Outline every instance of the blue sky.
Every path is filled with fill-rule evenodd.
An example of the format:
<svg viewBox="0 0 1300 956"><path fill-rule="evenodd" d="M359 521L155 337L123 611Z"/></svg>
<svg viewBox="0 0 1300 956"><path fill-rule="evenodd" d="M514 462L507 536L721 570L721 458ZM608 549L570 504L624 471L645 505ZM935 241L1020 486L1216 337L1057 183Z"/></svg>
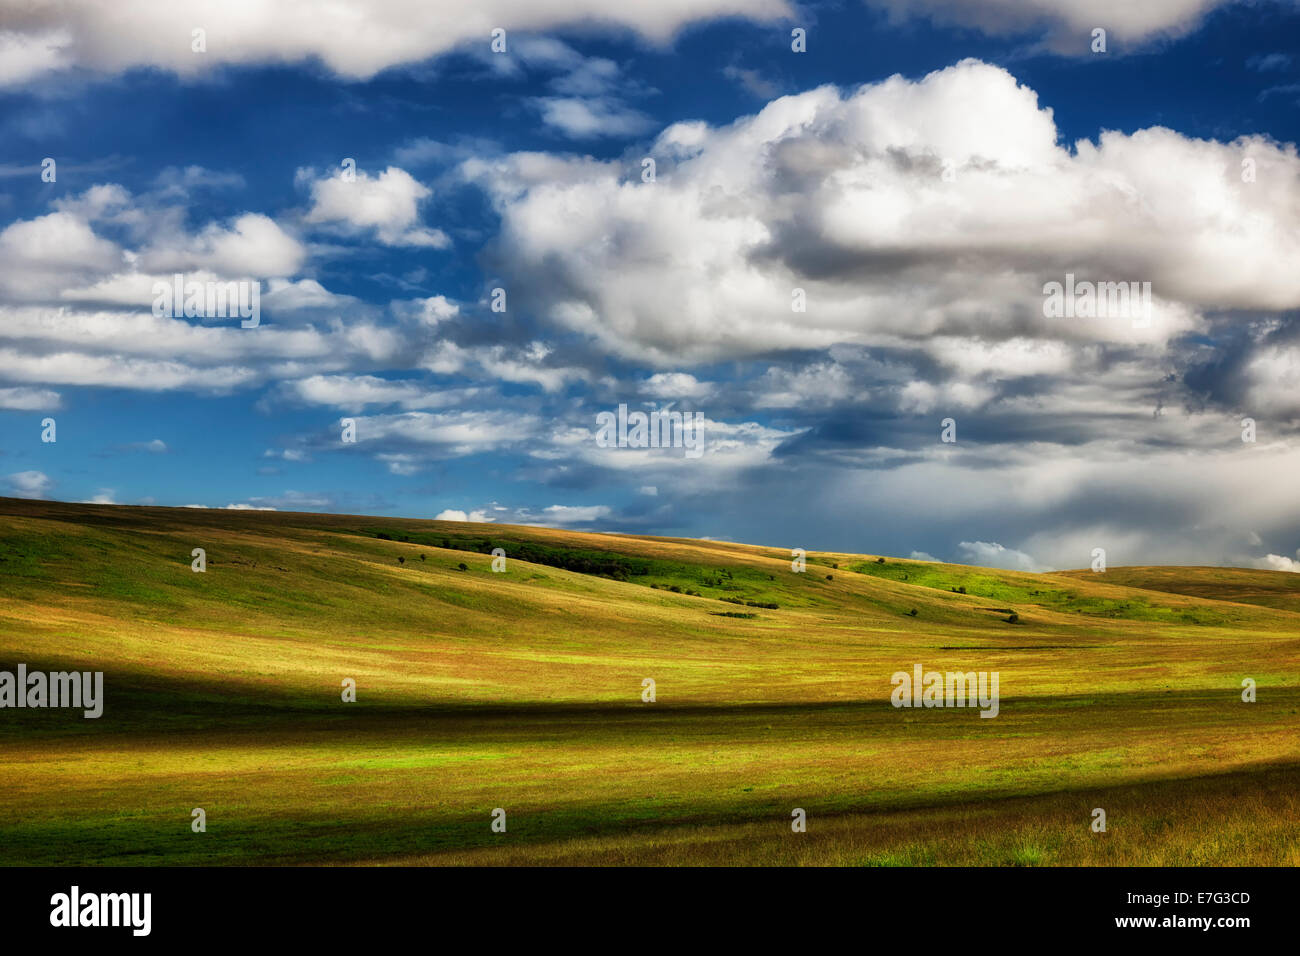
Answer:
<svg viewBox="0 0 1300 956"><path fill-rule="evenodd" d="M348 4L303 20L273 4L121 2L114 17L78 1L0 15L0 494L78 500L458 517L908 555L1031 569L1086 566L1098 546L1113 564L1196 563L1299 569L1300 523L1293 492L1300 409L1300 159L1300 10L1295 3L1162 0L1140 6L1009 0L807 3L707 0L683 14L662 4L492 0L470 15L440 2ZM1150 327L1103 318L1065 322L1042 315L1043 284L1070 274L1100 282L1150 282L1156 306ZM598 446L594 416L620 406L698 411L707 417L705 454ZM204 281L258 283L261 323L153 315L153 281L178 273ZM490 50L492 26L506 29L506 52ZM357 422L357 442L340 441L342 418ZM807 312L790 311L792 289L806 291ZM57 442L41 442L43 419L56 419ZM807 52L791 51L792 29L806 30ZM941 420L952 417L958 441L940 441ZM643 158L655 158L656 182L642 182ZM1106 51L1092 51L1094 28L1106 29Z"/></svg>

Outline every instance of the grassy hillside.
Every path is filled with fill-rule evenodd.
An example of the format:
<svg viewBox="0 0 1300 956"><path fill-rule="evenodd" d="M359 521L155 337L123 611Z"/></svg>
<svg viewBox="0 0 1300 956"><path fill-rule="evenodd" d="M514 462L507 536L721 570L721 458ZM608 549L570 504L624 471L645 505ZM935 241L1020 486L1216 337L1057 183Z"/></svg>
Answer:
<svg viewBox="0 0 1300 956"><path fill-rule="evenodd" d="M1106 573L1108 580L1128 588L1187 595L1222 602L1250 604L1296 612L1300 612L1300 574L1251 569L1211 567L1141 567L1112 569ZM1088 575L1089 572L1069 571L1052 576L1072 579Z"/></svg>
<svg viewBox="0 0 1300 956"><path fill-rule="evenodd" d="M82 505L0 499L0 668L104 670L107 702L99 721L56 710L0 710L0 863L572 862L883 863L1300 863L1294 787L1300 780L1300 616L1292 574L1208 568L1136 569L1041 575L908 561L871 554L809 554L806 574L792 573L788 548L375 517ZM890 675L918 663L935 670L1000 672L1001 714L892 708ZM790 833L792 808L808 811L808 834ZM207 810L208 832L190 832L191 808ZM1088 830L1096 806L1108 811L1108 833ZM507 810L507 833L490 831L492 809ZM191 571L191 549L206 549L207 573ZM1241 702L1241 681L1257 681L1258 702ZM342 679L356 680L357 702L340 701ZM507 553L505 573L491 571L493 547ZM643 678L656 681L656 702L641 701Z"/></svg>

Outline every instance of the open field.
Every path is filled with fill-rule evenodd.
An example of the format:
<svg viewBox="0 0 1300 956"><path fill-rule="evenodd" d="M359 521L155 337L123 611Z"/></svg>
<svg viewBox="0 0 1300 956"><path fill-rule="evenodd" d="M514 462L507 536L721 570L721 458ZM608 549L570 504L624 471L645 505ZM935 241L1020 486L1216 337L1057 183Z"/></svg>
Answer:
<svg viewBox="0 0 1300 956"><path fill-rule="evenodd" d="M788 548L389 518L85 505L0 499L0 669L104 671L106 706L98 721L66 711L0 709L0 864L205 863L1242 864L1295 865L1300 859L1300 575L1219 568L1132 568L1039 575L895 559L889 556L809 553L806 574L792 573ZM929 670L1000 672L1000 715L982 720L974 709L894 709L890 676L918 664ZM793 807L808 811L808 833L790 833ZM190 832L191 808L207 810L207 833ZM1092 808L1107 810L1108 833L1090 832ZM507 833L490 831L492 809L507 810ZM357 702L340 701L342 679L356 679ZM206 549L207 572L191 571L191 549ZM505 573L492 573L492 547L509 555ZM1257 681L1258 701L1241 701L1242 679ZM641 701L643 678L656 681L656 702Z"/></svg>

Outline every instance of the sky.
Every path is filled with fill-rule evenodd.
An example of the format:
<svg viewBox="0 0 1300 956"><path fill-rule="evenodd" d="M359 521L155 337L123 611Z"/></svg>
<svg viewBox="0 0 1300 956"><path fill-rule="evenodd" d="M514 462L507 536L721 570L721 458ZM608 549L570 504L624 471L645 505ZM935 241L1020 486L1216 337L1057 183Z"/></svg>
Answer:
<svg viewBox="0 0 1300 956"><path fill-rule="evenodd" d="M843 0L831 4L774 0L478 0L340 0L328 5L190 0L0 1L0 494L71 501L339 512L530 524L917 557L1026 570L1088 567L1101 547L1109 565L1202 564L1300 570L1300 123L1300 4L1293 0ZM599 415L676 410L701 421L702 449L633 447L601 435ZM257 291L258 317L159 305L177 275L183 284ZM1121 282L1132 300L1102 311L1077 289ZM1072 290L1068 310L1050 308L1052 284Z"/></svg>

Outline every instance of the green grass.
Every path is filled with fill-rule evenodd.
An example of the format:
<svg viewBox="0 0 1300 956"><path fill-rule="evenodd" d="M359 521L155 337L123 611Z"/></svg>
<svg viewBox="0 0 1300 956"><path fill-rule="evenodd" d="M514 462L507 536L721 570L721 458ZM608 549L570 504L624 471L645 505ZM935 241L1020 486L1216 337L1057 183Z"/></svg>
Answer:
<svg viewBox="0 0 1300 956"><path fill-rule="evenodd" d="M448 532L427 532L371 527L364 532L380 539L416 544L448 551L470 551L490 558L494 549L504 550L507 559L627 582L689 595L714 597L725 600L771 604L790 593L780 590L775 573L741 564L711 566L697 563L625 555L611 548L576 547L538 541L517 534L477 535ZM805 603L814 603L805 595L800 598Z"/></svg>
<svg viewBox="0 0 1300 956"><path fill-rule="evenodd" d="M1295 797L1300 755L1300 608L1289 604L1290 575L1230 569L1119 569L1103 574L1034 575L841 554L809 554L807 574L792 573L788 548L367 517L88 506L0 499L0 666L105 671L105 716L94 722L65 711L0 710L0 864L499 863L673 863L881 865L1150 863L1295 865ZM1002 714L988 721L972 711L893 709L890 676L916 663L935 670L999 670ZM1112 832L1092 835L1089 812L1107 806ZM789 834L791 808L808 810L809 833ZM508 553L507 572L492 572L488 541ZM508 834L490 832L492 808L508 810ZM190 571L191 548L207 549L208 573ZM208 833L190 832L192 808L208 811ZM1257 703L1239 700L1244 676L1259 682ZM342 678L357 680L358 702L341 703ZM780 606L761 610L721 603L724 597ZM656 702L641 701L645 677L656 680Z"/></svg>
<svg viewBox="0 0 1300 956"><path fill-rule="evenodd" d="M1156 621L1202 625L1220 625L1233 622L1234 616L1229 610L1204 606L1183 608L1157 604L1145 595L1131 592L1115 597L1095 594L1084 594L1066 584L1064 578L932 563L871 560L854 562L848 566L850 571L922 587L959 592L1006 604L1009 612L1021 606L1042 607L1072 613L1139 621ZM1115 574L1108 577L1102 571L1097 581L1109 583L1115 579Z"/></svg>

